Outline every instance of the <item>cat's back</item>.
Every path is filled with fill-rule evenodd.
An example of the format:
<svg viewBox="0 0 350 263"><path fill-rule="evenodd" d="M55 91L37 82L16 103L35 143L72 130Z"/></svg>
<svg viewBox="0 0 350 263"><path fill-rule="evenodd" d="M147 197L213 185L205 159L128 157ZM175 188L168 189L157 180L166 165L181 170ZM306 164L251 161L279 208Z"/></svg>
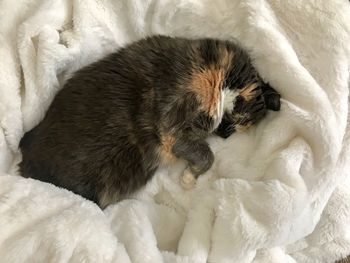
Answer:
<svg viewBox="0 0 350 263"><path fill-rule="evenodd" d="M141 40L117 51L96 62L77 71L64 85L53 100L43 120L23 137L20 144L23 159L20 165L21 174L26 177L31 177L65 187L90 199L95 199L94 186L102 175L113 167L113 162L123 162L124 158L133 156L140 161L139 142L147 142L147 149L152 149L159 143L158 126L160 115L159 98L165 95L158 90L173 91L178 79L177 75L182 74L189 69L190 62L186 56L186 51L189 47L190 42L185 40L158 36ZM147 158L155 158L155 151L148 153Z"/></svg>
<svg viewBox="0 0 350 263"><path fill-rule="evenodd" d="M105 105L109 103L117 107L125 104L132 107L131 101L140 102L141 97L151 89L156 89L160 90L170 86L176 85L181 77L187 75L191 67L191 58L192 42L186 39L163 36L153 36L138 41L126 46L111 54L77 71L66 82L63 87L58 93L52 103L51 108L58 107L67 108L67 104L80 102L81 106L91 103Z"/></svg>
<svg viewBox="0 0 350 263"><path fill-rule="evenodd" d="M162 100L155 97L165 97L161 90L174 92L174 88L179 81L179 75L183 75L191 68L188 54L191 49L191 41L180 38L173 38L165 36L153 36L135 42L77 71L69 78L53 100L43 120L33 129L25 134L20 144L22 151L29 149L40 152L42 148L48 149L52 143L54 149L59 146L66 147L73 143L82 146L91 144L91 140L109 142L111 134L122 137L131 132L130 127L137 131L142 129L133 125L142 119L142 126L152 126L159 120L160 110L156 104Z"/></svg>
<svg viewBox="0 0 350 263"><path fill-rule="evenodd" d="M97 80L101 80L105 77L112 81L116 78L123 78L129 80L139 79L143 77L148 78L156 79L156 77L165 78L159 74L166 72L176 75L182 72L181 71L188 70L190 65L193 61L190 61L195 42L184 38L174 38L160 35L146 38L140 40L125 46L97 61L77 71L69 81L70 83L83 80L93 81L93 79ZM176 69L180 71L170 71Z"/></svg>

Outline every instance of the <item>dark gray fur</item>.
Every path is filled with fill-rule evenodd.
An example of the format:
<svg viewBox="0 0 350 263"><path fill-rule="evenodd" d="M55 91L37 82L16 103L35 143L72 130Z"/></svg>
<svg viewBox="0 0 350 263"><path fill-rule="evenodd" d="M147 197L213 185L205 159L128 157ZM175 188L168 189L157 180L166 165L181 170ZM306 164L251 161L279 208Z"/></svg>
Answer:
<svg viewBox="0 0 350 263"><path fill-rule="evenodd" d="M204 139L210 134L213 123L212 118L200 110L198 96L188 88L191 78L193 65L204 68L210 65L219 63L219 47L235 52L235 66L225 78L229 89L242 89L247 83L258 82L263 86L262 81L252 66L248 56L242 49L230 42L210 39L192 40L159 36L154 36L134 43L78 71L66 83L56 96L41 123L25 134L20 143L23 159L20 165L21 174L25 177L30 177L63 187L97 203L103 207L122 198L144 186L153 175L163 157L161 153L164 134L170 134L175 141L171 152L174 156L187 160L192 172L197 176L208 170L213 162L214 156ZM249 111L255 107L251 105L260 105L254 113L250 113L251 119L254 123L262 118L268 108L279 110L279 95L272 88L271 103L259 93L255 102L241 102L241 110ZM234 112L225 114L224 120L216 132L225 138L234 132L234 125L231 116Z"/></svg>

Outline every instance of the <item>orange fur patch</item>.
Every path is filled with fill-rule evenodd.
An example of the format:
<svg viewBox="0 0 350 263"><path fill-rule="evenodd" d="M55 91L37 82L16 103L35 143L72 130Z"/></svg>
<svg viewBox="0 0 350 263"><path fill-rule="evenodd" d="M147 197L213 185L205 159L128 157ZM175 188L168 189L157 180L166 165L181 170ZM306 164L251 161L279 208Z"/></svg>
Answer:
<svg viewBox="0 0 350 263"><path fill-rule="evenodd" d="M220 55L219 66L222 68L226 69L227 71L231 68L234 57L234 53L233 52L229 52L226 48L221 47L219 50Z"/></svg>
<svg viewBox="0 0 350 263"><path fill-rule="evenodd" d="M230 51L224 46L220 46L218 50L219 55L219 59L215 64L209 65L203 69L198 69L196 62L193 65L194 70L192 74L191 86L191 90L197 94L202 106L202 110L209 114L211 117L215 117L219 104L221 100L221 92L225 77L226 73L231 69L234 57L234 53ZM199 53L195 55L200 56Z"/></svg>
<svg viewBox="0 0 350 263"><path fill-rule="evenodd" d="M258 89L256 89L258 85L257 84L256 82L245 87L240 91L240 95L247 101L248 101L258 96L261 91Z"/></svg>
<svg viewBox="0 0 350 263"><path fill-rule="evenodd" d="M192 79L191 84L191 88L198 96L200 100L202 106L202 110L206 111L210 116L214 116L216 112L221 99L221 90L224 78L224 70L212 68L208 68L194 73Z"/></svg>
<svg viewBox="0 0 350 263"><path fill-rule="evenodd" d="M164 161L173 161L177 159L173 154L172 152L172 148L175 143L175 137L169 134L165 133L161 133L161 142L160 151L159 151L161 159Z"/></svg>
<svg viewBox="0 0 350 263"><path fill-rule="evenodd" d="M235 130L238 132L243 132L249 129L252 125L252 124L253 123L249 122L245 125L243 125L239 124L235 126Z"/></svg>

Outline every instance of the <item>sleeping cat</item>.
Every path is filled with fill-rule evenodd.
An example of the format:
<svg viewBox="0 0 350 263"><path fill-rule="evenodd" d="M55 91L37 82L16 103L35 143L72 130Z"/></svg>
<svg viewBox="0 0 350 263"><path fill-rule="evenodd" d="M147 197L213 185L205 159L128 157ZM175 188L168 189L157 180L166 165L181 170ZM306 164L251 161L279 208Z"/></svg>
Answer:
<svg viewBox="0 0 350 263"><path fill-rule="evenodd" d="M34 128L25 134L20 143L23 159L20 165L21 176L34 178L66 188L95 202L102 208L127 196L144 186L161 163L167 163L178 158L187 161L188 167L184 173L185 182L190 178L195 178L207 171L213 163L214 156L205 139L214 132L225 139L235 131L242 131L258 121L266 114L267 109L280 110L280 95L260 78L257 72L253 67L247 53L231 42L212 39L193 40L160 36L153 36L131 44L108 56L76 72L56 95L43 120Z"/></svg>

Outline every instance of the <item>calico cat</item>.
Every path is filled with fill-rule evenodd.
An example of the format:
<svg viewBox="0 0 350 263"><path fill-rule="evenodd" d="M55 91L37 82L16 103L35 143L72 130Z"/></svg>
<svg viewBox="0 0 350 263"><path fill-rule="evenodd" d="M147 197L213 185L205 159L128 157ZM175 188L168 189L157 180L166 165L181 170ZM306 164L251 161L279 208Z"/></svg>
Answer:
<svg viewBox="0 0 350 263"><path fill-rule="evenodd" d="M179 157L188 162L188 167L184 173L185 179L197 177L208 170L213 162L214 156L205 139L214 132L222 137L227 137L235 131L242 131L258 121L266 114L267 109L280 110L280 95L260 78L245 51L231 42L212 39L193 40L163 36L153 36L135 42L76 72L65 84L55 97L44 118L37 126L25 134L20 143L22 161L19 166L22 176L34 178L63 187L95 202L102 208L127 196L144 186L161 163L167 163Z"/></svg>

